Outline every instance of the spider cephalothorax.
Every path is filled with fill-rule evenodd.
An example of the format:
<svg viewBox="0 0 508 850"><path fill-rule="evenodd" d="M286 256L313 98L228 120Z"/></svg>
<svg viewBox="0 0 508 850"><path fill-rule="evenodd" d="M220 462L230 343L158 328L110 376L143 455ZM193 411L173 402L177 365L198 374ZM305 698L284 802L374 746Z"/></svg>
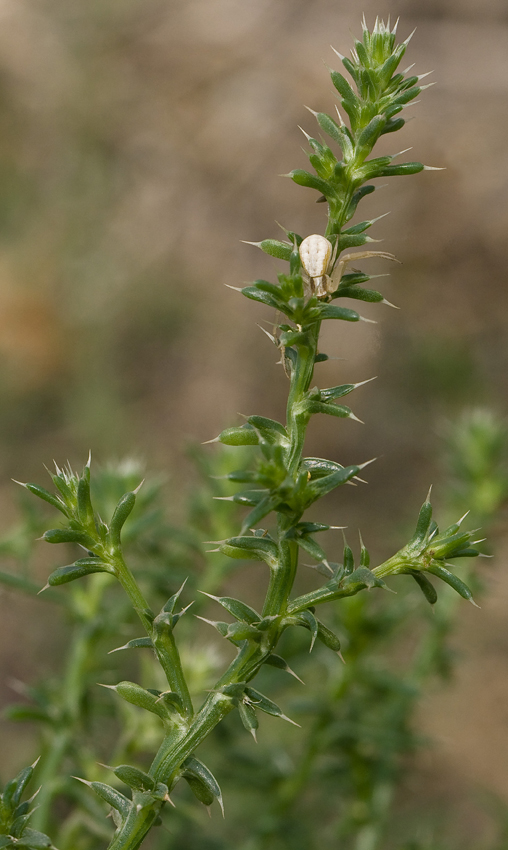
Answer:
<svg viewBox="0 0 508 850"><path fill-rule="evenodd" d="M341 279L345 269L351 262L377 256L395 261L395 256L391 253L372 251L359 252L355 254L346 254L337 262L337 250L327 238L316 233L305 238L300 245L299 252L301 261L306 277L306 284L307 294L323 298L336 291L340 284Z"/></svg>

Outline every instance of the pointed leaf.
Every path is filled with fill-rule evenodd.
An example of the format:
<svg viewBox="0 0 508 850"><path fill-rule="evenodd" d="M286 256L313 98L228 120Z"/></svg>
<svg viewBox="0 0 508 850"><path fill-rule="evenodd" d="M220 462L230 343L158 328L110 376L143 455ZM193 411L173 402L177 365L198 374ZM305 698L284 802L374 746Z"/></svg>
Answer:
<svg viewBox="0 0 508 850"><path fill-rule="evenodd" d="M239 714L244 728L253 735L253 736L256 741L256 732L259 726L259 722L254 709L251 704L241 701L238 705Z"/></svg>
<svg viewBox="0 0 508 850"><path fill-rule="evenodd" d="M48 582L49 586L58 586L98 572L109 572L107 565L98 558L79 559L74 564L58 568L49 575Z"/></svg>
<svg viewBox="0 0 508 850"><path fill-rule="evenodd" d="M308 536L301 536L296 539L298 546L308 553L316 560L320 562L326 561L326 554L324 551L315 540Z"/></svg>
<svg viewBox="0 0 508 850"><path fill-rule="evenodd" d="M124 783L134 790L147 791L153 790L155 786L155 780L149 775L135 767L128 765L120 765L113 769L114 774Z"/></svg>
<svg viewBox="0 0 508 850"><path fill-rule="evenodd" d="M359 567L350 574L344 581L342 587L349 589L357 585L362 585L370 589L373 587L386 588L386 583L365 567Z"/></svg>
<svg viewBox="0 0 508 850"><path fill-rule="evenodd" d="M122 528L134 508L136 500L136 494L133 492L128 492L121 497L114 511L110 524L110 539L114 546L119 546Z"/></svg>
<svg viewBox="0 0 508 850"><path fill-rule="evenodd" d="M319 177L315 176L304 170L298 169L294 169L288 176L298 185L315 189L327 197L334 196L335 192L331 184Z"/></svg>
<svg viewBox="0 0 508 850"><path fill-rule="evenodd" d="M250 528L254 528L257 524L280 504L280 497L276 494L269 494L263 499L248 514L245 518L242 525L241 531L245 534Z"/></svg>
<svg viewBox="0 0 508 850"><path fill-rule="evenodd" d="M66 507L60 498L50 493L44 488L35 484L29 483L15 482L20 484L26 489L33 494L50 504L66 516L68 516L68 512Z"/></svg>
<svg viewBox="0 0 508 850"><path fill-rule="evenodd" d="M346 384L320 390L321 401L327 401L334 400L340 397L342 397L352 392L356 388L357 384Z"/></svg>
<svg viewBox="0 0 508 850"><path fill-rule="evenodd" d="M379 291L364 289L357 286L352 287L341 287L333 293L333 297L347 297L353 299L360 300L369 303L378 303L383 301L384 297Z"/></svg>
<svg viewBox="0 0 508 850"><path fill-rule="evenodd" d="M432 605L436 603L438 598L437 593L434 587L424 574L416 570L411 570L410 574L414 579L420 588L428 602Z"/></svg>
<svg viewBox="0 0 508 850"><path fill-rule="evenodd" d="M340 653L341 645L340 640L337 635L321 622L322 621L317 620L318 628L317 637L323 644L336 653Z"/></svg>
<svg viewBox="0 0 508 850"><path fill-rule="evenodd" d="M50 529L44 533L43 538L45 541L53 544L64 543L76 543L89 550L94 548L96 545L96 541L85 532L69 528L64 529Z"/></svg>
<svg viewBox="0 0 508 850"><path fill-rule="evenodd" d="M248 418L248 423L255 428L261 438L272 444L287 445L289 441L289 437L285 428L282 424L274 420L264 417L255 415Z"/></svg>
<svg viewBox="0 0 508 850"><path fill-rule="evenodd" d="M217 597L210 594L205 594L220 604L238 620L248 624L258 623L261 620L261 616L252 608L246 604L240 601L230 597Z"/></svg>
<svg viewBox="0 0 508 850"><path fill-rule="evenodd" d="M277 546L273 541L253 536L242 536L229 539L220 544L219 548L222 553L236 559L248 559L265 561L269 565L275 566L278 562L279 555Z"/></svg>
<svg viewBox="0 0 508 850"><path fill-rule="evenodd" d="M116 693L126 701L134 705L149 711L157 715L165 722L168 718L168 711L159 699L160 693L153 693L132 682L124 681L115 686L111 686L111 689L116 691Z"/></svg>
<svg viewBox="0 0 508 850"><path fill-rule="evenodd" d="M22 850L26 847L26 850L44 850L44 848L51 848L52 844L51 839L46 835L36 830L27 827L23 832L21 838L13 845Z"/></svg>
<svg viewBox="0 0 508 850"><path fill-rule="evenodd" d="M226 445L236 446L249 445L257 445L259 441L257 433L251 425L246 424L241 426L224 429L219 435L217 440Z"/></svg>
<svg viewBox="0 0 508 850"><path fill-rule="evenodd" d="M279 717L286 720L294 725L298 725L284 714L278 705L251 687L245 687L245 695L254 707L266 713L276 717Z"/></svg>
<svg viewBox="0 0 508 850"><path fill-rule="evenodd" d="M327 494L337 487L344 484L360 472L360 467L355 465L346 467L316 480L312 480L307 487L307 495L308 493L307 503L309 504Z"/></svg>
<svg viewBox="0 0 508 850"><path fill-rule="evenodd" d="M318 620L309 609L298 614L295 618L298 624L308 629L311 633L311 642L309 652L311 652L314 646L319 631Z"/></svg>
<svg viewBox="0 0 508 850"><path fill-rule="evenodd" d="M192 756L186 759L182 765L183 771L182 776L186 779L197 798L206 805L210 805L216 798L224 814L224 810L221 790L217 781L209 769L199 760Z"/></svg>
<svg viewBox="0 0 508 850"><path fill-rule="evenodd" d="M430 526L432 519L432 507L430 501L427 499L421 507L414 535L409 545L423 542L427 536L430 530Z"/></svg>
<svg viewBox="0 0 508 850"><path fill-rule="evenodd" d="M118 791L105 783L95 781L90 783L89 782L90 787L107 803L119 812L124 819L129 814L131 807L131 801Z"/></svg>
<svg viewBox="0 0 508 850"><path fill-rule="evenodd" d="M322 414L331 415L340 418L349 418L351 415L351 409L344 405L338 405L331 403L314 401L310 401L307 406L308 411L312 414Z"/></svg>
<svg viewBox="0 0 508 850"><path fill-rule="evenodd" d="M320 308L320 317L323 319L336 319L354 322L359 321L360 317L356 311L350 309L329 304L323 304Z"/></svg>
<svg viewBox="0 0 508 850"><path fill-rule="evenodd" d="M429 572L439 578L455 590L461 597L475 604L473 598L470 588L459 578L444 567L434 563L433 562L430 566L426 567L426 571Z"/></svg>

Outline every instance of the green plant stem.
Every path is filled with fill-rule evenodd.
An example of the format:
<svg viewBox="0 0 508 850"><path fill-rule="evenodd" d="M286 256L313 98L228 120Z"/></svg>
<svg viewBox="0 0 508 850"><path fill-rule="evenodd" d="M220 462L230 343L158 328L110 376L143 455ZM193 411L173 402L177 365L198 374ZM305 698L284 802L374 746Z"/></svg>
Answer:
<svg viewBox="0 0 508 850"><path fill-rule="evenodd" d="M318 321L305 328L306 342L297 346L297 359L291 371L290 386L287 405L287 426L290 442L287 465L289 475L296 477L301 461L306 431L310 415L302 413L300 406L310 386L313 375L321 323Z"/></svg>
<svg viewBox="0 0 508 850"><path fill-rule="evenodd" d="M168 735L164 740L150 768L150 773L157 781L165 783L170 790L177 780L180 766L235 706L232 698L219 691L227 685L250 681L259 670L267 656L274 650L283 630L280 620L287 613L289 596L293 587L298 561L298 547L294 541L287 539L288 533L300 519L299 515L278 514L279 561L272 569L262 614L275 618L272 627L267 630L261 644L244 641L236 657L189 724L186 732L181 729ZM296 347L297 357L292 367L287 410L287 429L289 437L288 453L290 473L295 481L300 469L304 442L309 416L303 412L302 404L312 379L320 327L320 323L316 322L305 329L306 341ZM153 805L131 815L113 839L108 850L137 850L151 827L162 806L158 800ZM122 558L117 567L117 574L150 636L153 632L147 611L148 605ZM182 682L175 680L176 670L182 670L178 663L175 668L168 654L158 654L171 685L182 696Z"/></svg>
<svg viewBox="0 0 508 850"><path fill-rule="evenodd" d="M111 579L108 575L91 576L86 592L80 589L75 592L74 603L82 620L74 635L68 655L65 675L61 687L61 700L58 725L53 726L42 758L38 767L37 776L41 786L37 801L37 807L31 819L31 826L44 833L48 830L52 802L57 793L62 762L76 738L77 729L83 722L83 702L88 683L88 671L94 666L95 646L99 635L101 618L99 612L105 586Z"/></svg>
<svg viewBox="0 0 508 850"><path fill-rule="evenodd" d="M193 717L194 711L191 698L183 670L179 653L172 631L168 628L161 637L153 626L153 614L133 575L120 552L116 552L112 559L112 563L119 581L125 591L131 600L132 604L153 644L158 659L162 667L171 690L175 692L181 697L187 717Z"/></svg>

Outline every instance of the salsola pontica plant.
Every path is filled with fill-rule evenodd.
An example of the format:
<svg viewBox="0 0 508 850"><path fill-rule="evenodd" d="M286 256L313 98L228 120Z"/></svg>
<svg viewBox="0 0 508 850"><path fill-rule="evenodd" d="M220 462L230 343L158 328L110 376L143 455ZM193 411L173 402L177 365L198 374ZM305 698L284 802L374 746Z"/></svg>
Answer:
<svg viewBox="0 0 508 850"><path fill-rule="evenodd" d="M329 214L323 234L300 235L288 230L284 241L265 239L257 244L264 252L287 263L277 282L258 280L238 291L276 311L279 319L270 340L278 349L289 384L286 424L258 415L223 431L216 440L230 446L252 446L258 457L251 468L233 470L226 478L242 487L231 500L248 508L237 536L216 542L216 551L236 560L263 562L268 569L266 597L259 612L246 601L226 596L211 597L227 619L205 621L236 648L236 656L198 707L193 704L178 648L178 624L190 605L182 606L183 586L155 613L123 556L122 530L136 504L137 488L124 494L107 522L95 511L90 492L90 462L79 476L68 467L53 474L56 495L35 484L24 484L27 489L56 508L66 520L62 526L44 532L47 543L78 544L87 555L55 570L47 581L51 588L101 572L119 580L142 625L144 634L126 644L129 649L148 648L154 652L166 681L165 689L147 689L127 680L111 686L113 700L118 698L156 715L160 722L161 744L147 772L130 763L112 766L116 786L80 777L110 808L116 829L109 850L137 850L152 827L160 823L160 814L180 779L186 780L199 801L208 806L216 799L222 807L221 787L209 768L195 754L200 744L229 713L237 710L245 729L255 737L262 713L290 721L283 708L253 686L254 677L265 664L287 672L289 667L276 648L283 633L294 626L308 631L311 650L317 640L340 656L340 639L318 618L318 605L335 603L371 588L385 589L386 578L404 573L414 579L431 605L437 601L437 591L429 576L440 579L471 601L471 590L450 570L450 559L477 555L471 531L462 531L460 521L440 533L428 497L423 504L412 539L388 560L373 567L363 542L358 562L346 543L341 564L330 560L320 541L330 525L305 520L306 509L338 487L358 478L367 462L344 465L322 458L304 456L306 430L313 415L323 414L338 418L354 418L354 412L342 402L359 384L348 383L323 389L317 386L316 365L328 358L318 347L322 322L361 322L362 316L339 299L385 303L383 294L367 287L372 276L349 267L373 256L394 260L390 253L358 249L372 241L367 234L375 219L350 224L362 199L375 191L374 179L416 174L427 167L418 162L399 162L395 156L371 156L379 137L399 131L404 125L403 111L424 89L418 76L398 70L408 42L396 43L396 31L378 20L371 33L364 23L362 41L356 40L351 59L338 55L352 82L334 69L330 74L340 102L337 119L325 113L315 113L320 139L307 136L313 173L295 169L289 175L295 183L317 191ZM292 594L300 553L315 560L324 583L299 597ZM19 826L17 834L8 816L4 820L0 846L48 847L49 838Z"/></svg>

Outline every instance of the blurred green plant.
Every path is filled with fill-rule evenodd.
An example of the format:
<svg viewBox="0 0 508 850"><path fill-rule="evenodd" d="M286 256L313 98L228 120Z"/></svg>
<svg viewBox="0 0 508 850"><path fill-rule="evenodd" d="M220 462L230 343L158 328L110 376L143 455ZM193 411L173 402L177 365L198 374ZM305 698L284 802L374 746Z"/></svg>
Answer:
<svg viewBox="0 0 508 850"><path fill-rule="evenodd" d="M240 292L287 317L269 337L277 347L290 384L286 425L258 415L223 431L216 441L235 447L252 446L248 463L215 482L216 496L250 509L235 536L224 504L201 512L185 533L168 527L159 509L160 482L148 481L141 487L136 466L104 471L91 485L90 461L78 475L69 466L52 474L56 495L33 483L22 486L63 514L64 525L44 532L46 542L82 547L87 555L51 572L46 591L60 602L58 587L72 582L65 604L74 625L65 678L27 690L32 703L10 708L10 718L35 720L45 727L43 752L37 773L42 789L31 823L40 831L59 820L58 847L96 850L110 837L103 818L106 803L116 827L110 850L137 850L153 827L161 823L175 787L183 777L200 803L222 802L222 792L210 769L193 754L210 737L212 758L225 759L224 774L237 764L237 786L248 785L251 801L269 795L269 806L249 824L244 848L313 847L324 837L364 850L379 846L396 782L400 776L400 755L416 746L409 721L420 681L442 665L444 629L424 641L404 680L379 660L390 641L399 646L401 628L415 625L415 602L411 593L385 610L379 599L369 604L365 589L386 589L385 577L409 574L432 606L438 595L427 574L438 578L465 599L472 600L470 588L448 568L451 559L477 555L473 531L462 531L460 521L439 532L427 497L410 541L389 559L371 569L369 553L361 541L359 562L345 541L342 563L331 562L315 536L331 526L302 519L307 508L337 487L357 479L366 462L345 466L325 459L303 456L306 429L313 414L356 419L350 408L336 402L359 386L351 383L322 390L312 386L315 365L328 357L318 349L323 320L361 321L357 311L330 303L340 297L387 303L379 292L362 287L372 276L346 268L353 261L391 254L367 251L351 255L342 252L372 241L366 234L374 219L347 227L361 199L376 190L370 179L418 173L426 167L416 162L394 164L395 155L367 159L380 136L403 128L402 110L421 92L420 78L396 72L409 40L396 45L395 30L377 20L372 32L365 28L349 59L340 56L358 91L339 72L330 72L351 128L323 113L316 113L318 125L342 151L339 160L325 141L308 137L315 176L300 169L289 174L297 184L316 189L329 206L325 236L287 233L287 241L263 240L258 247L290 265L275 284L260 279ZM285 654L307 679L309 697L292 705L308 730L296 759L285 748L284 732L256 758L237 734L242 725L256 739L260 713L289 720L278 704L250 684L258 672L263 686L280 690L278 671L294 674L286 659L275 653L280 640ZM195 585L228 613L233 622L203 619L234 647L236 655L221 675L218 670L224 660L219 653L196 648L181 601ZM243 601L218 593L233 563L253 560L269 566L268 586L261 612ZM151 649L140 663L140 683L117 678L118 669L104 663L104 646L120 635L127 642L110 650ZM179 807L167 823L188 847L224 846L210 828L205 837L189 820L189 805L178 795ZM291 597L300 553L312 558L325 583L301 596ZM302 663L302 629L334 654ZM204 560L198 531L204 520L216 542L217 564ZM316 605L341 599L342 603L329 626L315 616ZM20 836L6 817L2 847L19 846ZM33 581L3 573L0 580L31 593ZM99 673L120 701L92 689ZM64 796L70 808L54 819L54 803ZM339 664L341 637L347 648L348 666ZM143 636L132 636L132 616L143 625ZM222 489L232 483L249 487L226 496ZM275 512L276 526L265 530L259 523ZM330 788L340 801L329 815ZM197 578L186 587L180 582L190 571ZM49 846L44 836L25 846ZM221 723L233 711L240 723ZM306 826L302 809L315 813ZM195 704L204 690L208 693L196 711ZM192 569L209 564L203 576ZM128 660L119 674L131 674ZM193 600L195 612L206 603ZM309 799L299 804L305 788Z"/></svg>

